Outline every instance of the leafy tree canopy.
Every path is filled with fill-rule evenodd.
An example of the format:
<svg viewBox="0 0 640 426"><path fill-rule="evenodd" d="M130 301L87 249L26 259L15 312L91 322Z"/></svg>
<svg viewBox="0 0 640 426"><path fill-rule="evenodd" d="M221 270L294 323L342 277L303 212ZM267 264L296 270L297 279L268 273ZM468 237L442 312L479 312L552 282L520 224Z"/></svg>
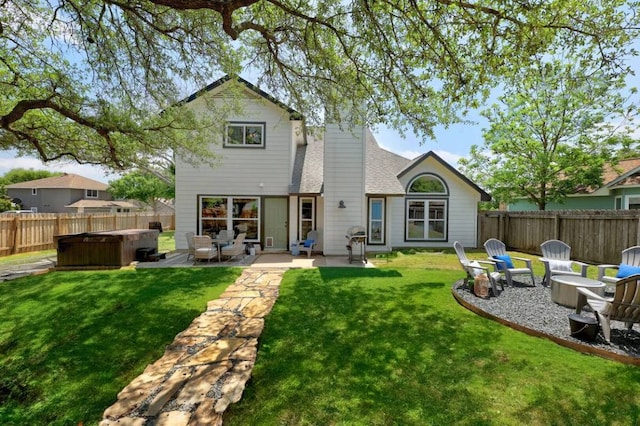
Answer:
<svg viewBox="0 0 640 426"><path fill-rule="evenodd" d="M114 198L129 199L133 199L138 200L155 207L155 201L159 199L174 198L174 186L169 184L155 175L147 172L140 171L136 171L127 174L116 180L109 182L109 191Z"/></svg>
<svg viewBox="0 0 640 426"><path fill-rule="evenodd" d="M495 85L518 78L518 70L537 55L567 50L618 75L630 71L622 59L632 53L630 44L638 32L637 2L629 0L463 1L440 0L408 1L333 0L310 2L288 0L143 0L123 1L36 0L0 1L0 149L17 149L20 154L35 155L45 161L66 158L83 163L102 164L122 170L134 165L141 167L175 152L192 161L214 161L205 147L219 132L227 111L216 111L207 119L191 115L187 110L173 107L183 96L225 74L253 73L262 87L304 115L310 124L337 119L345 107L355 111L355 118L370 125L385 124L402 132L411 129L422 137L432 137L434 125L456 123L467 109L478 107Z"/></svg>
<svg viewBox="0 0 640 426"><path fill-rule="evenodd" d="M7 185L34 180L60 175L62 173L57 173L44 170L25 169L21 168L15 168L17 169L12 169L5 173L0 179L0 185Z"/></svg>
<svg viewBox="0 0 640 426"><path fill-rule="evenodd" d="M537 65L519 71L520 79L507 88L498 103L483 112L491 124L483 133L485 141L483 147L473 146L470 157L461 161L464 171L489 191L498 202L508 202L524 197L543 211L550 202L561 202L570 194L601 186L603 166L607 163L615 162L614 145L630 131L636 107L621 95L622 79L600 68L588 68L587 64L568 58L552 60L540 58Z"/></svg>

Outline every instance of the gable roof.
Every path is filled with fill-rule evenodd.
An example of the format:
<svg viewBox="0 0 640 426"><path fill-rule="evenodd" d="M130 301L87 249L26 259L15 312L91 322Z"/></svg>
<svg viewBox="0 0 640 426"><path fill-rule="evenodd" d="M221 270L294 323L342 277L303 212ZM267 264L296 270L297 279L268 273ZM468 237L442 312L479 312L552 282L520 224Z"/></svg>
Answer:
<svg viewBox="0 0 640 426"><path fill-rule="evenodd" d="M56 176L11 184L6 186L7 189L84 189L82 190L88 189L105 191L109 186L107 184L75 174L66 173Z"/></svg>
<svg viewBox="0 0 640 426"><path fill-rule="evenodd" d="M300 120L304 117L298 112L248 81L238 76L234 78L241 84L254 93L285 110L289 113L289 120ZM228 82L233 78L227 74L221 78L215 81L203 88L195 92L178 102L178 105L182 105L191 102L209 92L210 92Z"/></svg>
<svg viewBox="0 0 640 426"><path fill-rule="evenodd" d="M462 180L468 185L478 192L481 196L482 201L491 201L491 196L469 179L432 151L430 151L418 157L417 157L398 174L398 178L410 172L415 167L429 158L432 158L438 162L452 173Z"/></svg>
<svg viewBox="0 0 640 426"><path fill-rule="evenodd" d="M630 159L620 160L616 166L606 165L603 171L603 185L607 187L632 185L636 185L640 184L640 158L632 158Z"/></svg>

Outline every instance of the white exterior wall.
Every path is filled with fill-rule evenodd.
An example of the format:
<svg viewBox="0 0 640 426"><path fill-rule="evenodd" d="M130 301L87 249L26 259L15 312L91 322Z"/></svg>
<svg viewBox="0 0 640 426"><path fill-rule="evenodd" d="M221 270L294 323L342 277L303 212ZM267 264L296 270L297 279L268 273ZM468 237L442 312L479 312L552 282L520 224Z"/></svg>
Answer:
<svg viewBox="0 0 640 426"><path fill-rule="evenodd" d="M342 129L336 124L328 124L326 128L324 148L324 255L347 255L345 234L351 226L359 225L366 226L365 183L365 129L361 127L356 127L352 130ZM344 201L346 208L338 208L340 200Z"/></svg>
<svg viewBox="0 0 640 426"><path fill-rule="evenodd" d="M447 214L448 219L447 228L448 238L444 241L423 242L425 241L409 242L405 241L405 218L406 212L405 207L406 203L404 198L391 198L388 207L391 220L389 232L392 247L451 247L454 241L459 241L466 247L473 248L477 246L477 205L480 200L480 194L436 160L429 158L422 164L415 167L400 179L402 185L406 188L409 182L416 176L423 173L431 173L435 174L445 181L449 191Z"/></svg>
<svg viewBox="0 0 640 426"><path fill-rule="evenodd" d="M221 157L218 163L214 168L204 165L195 167L176 157L176 249L187 249L187 244L183 234L190 231L197 232L198 195L229 195L264 196L271 195L288 196L293 162L292 136L299 133L292 129L297 122L290 121L288 112L267 101L257 98L251 92L250 97L243 102L244 112L242 116L229 116L228 121L265 122L265 148L222 148L222 141L211 141L210 148ZM185 105L203 114L207 113L206 104L200 97ZM216 97L215 103L226 101L221 97ZM202 96L213 96L212 92Z"/></svg>

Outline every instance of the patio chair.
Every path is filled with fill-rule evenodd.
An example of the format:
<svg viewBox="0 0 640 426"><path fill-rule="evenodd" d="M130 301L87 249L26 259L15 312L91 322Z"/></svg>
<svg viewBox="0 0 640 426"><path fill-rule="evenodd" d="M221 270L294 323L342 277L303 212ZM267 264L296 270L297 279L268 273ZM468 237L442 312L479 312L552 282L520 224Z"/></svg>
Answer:
<svg viewBox="0 0 640 426"><path fill-rule="evenodd" d="M621 252L621 261L620 265L607 264L597 265L598 271L597 279L607 285L605 292L610 293L614 293L614 286L619 280L628 276L640 273L640 246L634 246L626 249ZM615 276L606 274L612 270L616 270L617 272Z"/></svg>
<svg viewBox="0 0 640 426"><path fill-rule="evenodd" d="M304 251L307 253L307 257L310 258L313 250L317 244L318 238L318 234L316 230L312 230L307 233L306 239L298 242L298 247L300 252Z"/></svg>
<svg viewBox="0 0 640 426"><path fill-rule="evenodd" d="M220 230L215 239L220 243L220 245L224 246L231 243L234 239L234 234L233 230ZM222 244L225 243L226 241L226 244Z"/></svg>
<svg viewBox="0 0 640 426"><path fill-rule="evenodd" d="M502 241L492 238L484 242L484 247L490 261L495 261L496 271L504 274L507 284L511 287L513 287L513 277L519 275L527 275L531 277L532 286L535 286L535 279L533 274L531 260L526 258L518 257L512 257L507 253L505 244ZM515 268L513 261L515 260L526 263L526 267Z"/></svg>
<svg viewBox="0 0 640 426"><path fill-rule="evenodd" d="M467 273L463 283L467 286L470 286L470 282L473 283L477 275L482 274L486 274L490 281L494 296L498 296L497 282L499 279L501 274L495 271L491 272L489 266L493 269L495 269L495 262L491 261L481 260L470 261L467 257L463 245L456 240L453 245L454 248L459 261L463 269ZM504 290L504 286L501 281L501 290ZM488 266L482 266L483 264Z"/></svg>
<svg viewBox="0 0 640 426"><path fill-rule="evenodd" d="M610 322L613 320L624 322L628 329L632 328L634 323L640 323L640 274L635 274L617 281L615 285L614 297L607 298L599 295L585 288L578 287L578 301L576 309L576 313L580 313L584 304L588 304L595 313L600 322L605 340L610 343Z"/></svg>
<svg viewBox="0 0 640 426"><path fill-rule="evenodd" d="M195 249L194 260L194 264L196 264L198 260L205 260L209 263L212 258L216 257L217 253L217 249L213 244L211 237L207 235L194 235L193 240Z"/></svg>
<svg viewBox="0 0 640 426"><path fill-rule="evenodd" d="M544 242L540 245L542 256L539 260L545 265L545 274L543 278L543 285L548 286L553 275L572 275L586 277L588 265L584 262L574 261L570 259L571 247L563 241L557 240L549 240ZM579 267L579 271L573 270L574 266Z"/></svg>
<svg viewBox="0 0 640 426"><path fill-rule="evenodd" d="M195 248L193 238L196 234L193 232L188 232L184 234L188 245L188 253L187 260L188 262L190 258L195 257Z"/></svg>
<svg viewBox="0 0 640 426"><path fill-rule="evenodd" d="M245 253L244 240L246 236L246 233L241 233L234 239L232 244L222 247L220 251L221 256L228 257L230 260L240 255L244 255Z"/></svg>

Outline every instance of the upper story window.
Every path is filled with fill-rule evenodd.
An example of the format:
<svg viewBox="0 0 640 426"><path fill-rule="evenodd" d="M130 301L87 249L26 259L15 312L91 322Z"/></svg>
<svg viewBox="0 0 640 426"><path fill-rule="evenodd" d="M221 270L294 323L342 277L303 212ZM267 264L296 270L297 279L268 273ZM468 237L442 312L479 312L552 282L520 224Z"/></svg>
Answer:
<svg viewBox="0 0 640 426"><path fill-rule="evenodd" d="M98 190L92 189L86 189L86 198L98 198Z"/></svg>
<svg viewBox="0 0 640 426"><path fill-rule="evenodd" d="M265 147L265 123L239 122L228 122L226 129L226 136L224 144L225 147Z"/></svg>
<svg viewBox="0 0 640 426"><path fill-rule="evenodd" d="M31 192L33 196L34 195L37 195L37 188L32 188Z"/></svg>

